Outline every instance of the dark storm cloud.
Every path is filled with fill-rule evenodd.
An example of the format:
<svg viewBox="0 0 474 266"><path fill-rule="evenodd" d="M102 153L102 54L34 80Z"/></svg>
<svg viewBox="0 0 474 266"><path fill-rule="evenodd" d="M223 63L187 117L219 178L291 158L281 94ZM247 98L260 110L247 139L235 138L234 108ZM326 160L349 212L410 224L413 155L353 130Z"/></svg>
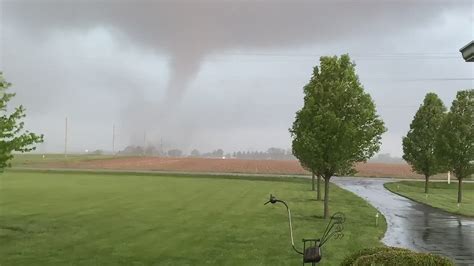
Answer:
<svg viewBox="0 0 474 266"><path fill-rule="evenodd" d="M384 53L395 47L407 51L421 42L427 46L432 39L423 40L426 27L431 29L443 24L448 14L466 15L466 10L472 9L472 1L189 1L20 1L1 1L1 19L3 35L9 37L2 46L2 66L18 77L20 71L28 81L24 83L24 93L44 97L44 101L34 101L33 105L41 105L45 113L71 94L81 97L80 91L91 94L94 86L101 86L116 89L104 92L102 105L118 105L113 99L120 98L118 103L125 126L136 139L141 139L143 130L151 130L156 124L160 125L159 134L173 139L176 143L190 141L190 136L198 127L214 128L235 126L257 128L260 123L279 123L265 118L270 115L263 105L259 105L267 95L261 94L258 99L250 100L231 90L248 90L232 87L236 84L245 85L246 76L238 76L238 82L227 82L228 77L214 76L208 73L206 77L220 81L217 85L228 93L233 102L215 104L215 97L203 95L196 91L189 91L188 86L202 91L204 86L217 86L212 82L191 85L205 64L217 56L228 53L246 51L293 51L310 47L319 47L322 53L332 54L351 51L355 49L367 53ZM111 37L118 58L110 59L112 66L102 66L102 62L91 60L75 61L70 76L61 74L71 63L66 61L77 60L73 45L68 52L58 53L53 49L61 46L65 51L76 39L70 36L84 35L98 28L104 29ZM167 59L169 69L165 77L162 70L140 77L148 64L133 68L127 60L146 61L139 56L144 53L147 57L160 56ZM251 82L255 90L283 84L295 88L291 99L301 98L301 80L295 79L285 82L264 82L254 77ZM200 110L213 120L196 121L195 110ZM280 109L278 113L288 112L290 121L296 104ZM317 58L305 66L304 74L308 75ZM55 77L55 82L45 83L44 74ZM154 88L160 91L166 86L163 94L146 94ZM55 43L53 48L49 48L51 38L68 41ZM88 110L103 111L100 106L88 106ZM289 100L282 92L277 101ZM194 102L186 101L186 95L194 98ZM419 34L411 39L406 37L414 33ZM128 55L119 56L121 51L127 51ZM225 111L232 107L240 112ZM222 118L233 114L235 119ZM80 104L69 109L81 109ZM112 50L105 47L100 53ZM82 43L84 39L78 39L76 43ZM272 78L287 74L281 73Z"/></svg>
<svg viewBox="0 0 474 266"><path fill-rule="evenodd" d="M168 94L172 97L181 95L189 82L196 74L203 59L206 55L232 48L259 48L288 47L321 42L326 44L346 40L359 35L376 37L380 35L389 35L408 26L422 27L431 21L439 19L439 13L450 4L432 1L426 2L403 1L399 2L366 1L223 1L33 1L8 1L3 4L5 20L12 21L26 30L35 37L46 31L55 31L82 30L99 26L111 27L123 33L131 42L164 52L170 55L172 72L170 77Z"/></svg>

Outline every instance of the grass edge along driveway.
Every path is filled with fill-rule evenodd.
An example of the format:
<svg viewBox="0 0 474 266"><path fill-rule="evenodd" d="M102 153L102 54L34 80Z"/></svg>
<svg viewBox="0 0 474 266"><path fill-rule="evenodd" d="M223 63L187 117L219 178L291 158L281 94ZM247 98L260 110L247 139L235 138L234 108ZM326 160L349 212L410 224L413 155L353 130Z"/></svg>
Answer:
<svg viewBox="0 0 474 266"><path fill-rule="evenodd" d="M470 217L474 217L474 183L463 182L463 201L458 207L457 200L457 192L458 186L457 182L452 182L449 185L445 182L429 182L429 194L424 194L424 181L400 181L396 182L385 183L384 187L390 191L399 195L420 203L434 207L448 212L454 214Z"/></svg>

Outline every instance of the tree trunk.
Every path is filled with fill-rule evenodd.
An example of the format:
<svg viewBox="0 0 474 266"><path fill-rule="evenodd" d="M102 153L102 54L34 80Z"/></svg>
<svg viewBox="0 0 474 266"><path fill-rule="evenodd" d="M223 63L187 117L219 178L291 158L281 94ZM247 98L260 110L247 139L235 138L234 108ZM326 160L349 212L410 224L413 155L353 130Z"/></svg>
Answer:
<svg viewBox="0 0 474 266"><path fill-rule="evenodd" d="M330 177L326 177L324 178L325 182L325 186L324 203L324 219L327 219L329 216L329 183Z"/></svg>
<svg viewBox="0 0 474 266"><path fill-rule="evenodd" d="M320 184L321 182L321 177L319 174L317 177L317 200L320 201L321 199L321 191L320 186L321 188Z"/></svg>
<svg viewBox="0 0 474 266"><path fill-rule="evenodd" d="M458 201L456 202L461 203L462 201L462 178L458 178Z"/></svg>
<svg viewBox="0 0 474 266"><path fill-rule="evenodd" d="M427 175L425 175L425 193L428 193L428 188L429 180L429 176Z"/></svg>
<svg viewBox="0 0 474 266"><path fill-rule="evenodd" d="M315 175L313 171L312 176L312 191L315 191Z"/></svg>

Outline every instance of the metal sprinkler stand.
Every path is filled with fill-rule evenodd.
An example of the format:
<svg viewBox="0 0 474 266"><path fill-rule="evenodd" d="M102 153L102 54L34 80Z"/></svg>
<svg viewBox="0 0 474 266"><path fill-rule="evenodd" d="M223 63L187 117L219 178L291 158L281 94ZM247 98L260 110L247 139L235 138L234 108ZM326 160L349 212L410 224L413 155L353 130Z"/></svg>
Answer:
<svg viewBox="0 0 474 266"><path fill-rule="evenodd" d="M324 232L322 237L319 239L302 239L303 245L303 252L298 250L295 246L293 236L291 216L291 212L286 202L278 199L272 195L270 195L270 199L263 205L265 205L269 203L273 204L278 203L282 203L286 207L288 215L289 227L291 244L294 251L299 254L303 255L303 265L310 262L313 266L317 264L322 258L321 248L327 241L333 237L336 239L344 237L342 232L344 228L342 224L345 222L345 216L342 212L338 212L331 216L330 220Z"/></svg>

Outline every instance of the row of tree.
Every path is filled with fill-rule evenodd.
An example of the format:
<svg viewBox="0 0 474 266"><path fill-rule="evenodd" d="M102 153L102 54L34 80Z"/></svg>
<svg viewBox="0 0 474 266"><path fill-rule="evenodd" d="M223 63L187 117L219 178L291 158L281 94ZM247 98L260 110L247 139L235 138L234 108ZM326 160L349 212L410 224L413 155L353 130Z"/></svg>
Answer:
<svg viewBox="0 0 474 266"><path fill-rule="evenodd" d="M272 147L265 151L241 151L230 153L225 154L222 149L217 149L210 152L201 153L199 150L195 149L192 150L189 155L190 157L203 158L224 158L229 159L233 158L238 159L261 160L291 160L296 159L291 152L291 150L287 150L279 148ZM118 152L118 155L135 156L139 155L152 156L160 156L181 157L186 156L182 150L178 149L171 149L166 151L159 149L152 145L146 147L130 145Z"/></svg>
<svg viewBox="0 0 474 266"><path fill-rule="evenodd" d="M240 152L242 151L234 152L232 155L233 158L241 159L254 160L292 160L296 159L293 155L291 151L292 150L287 150L279 148L271 147L273 148L270 148L266 151L246 151Z"/></svg>
<svg viewBox="0 0 474 266"><path fill-rule="evenodd" d="M320 187L321 179L325 181L324 206L324 218L329 217L329 181L332 176L343 175L351 175L355 173L354 166L357 162L365 162L380 150L381 135L387 130L376 112L375 104L369 94L365 92L355 72L355 65L347 54L340 57L321 57L319 66L314 67L311 79L304 87L304 105L297 113L290 131L292 138L292 151L303 167L312 173L312 186L315 191L315 177L317 177L317 200L321 199ZM430 176L439 172L452 171L459 180L458 202L462 201L462 180L473 173L474 149L474 90L459 91L448 113L439 98L433 93L428 94L414 118L407 136L403 139L404 159L411 164L414 170L426 176L426 192L428 192L428 181Z"/></svg>
<svg viewBox="0 0 474 266"><path fill-rule="evenodd" d="M462 181L474 173L474 89L458 92L448 112L440 98L434 93L428 93L413 119L408 133L403 139L403 148L404 154L403 158L411 165L414 171L425 176L425 193L429 192L429 178L438 173L452 171L458 180L458 203L462 203Z"/></svg>
<svg viewBox="0 0 474 266"><path fill-rule="evenodd" d="M272 147L265 151L240 151L229 153L224 154L224 152L222 149L218 149L211 152L201 153L196 149L192 150L190 154L191 157L216 158L223 158L230 159L234 158L237 159L260 160L291 160L296 159L291 152L291 150L287 150L279 148Z"/></svg>
<svg viewBox="0 0 474 266"><path fill-rule="evenodd" d="M184 153L179 149L170 149L166 151L163 150L156 147L152 145L150 145L146 147L130 145L118 152L118 155L131 156L163 156L178 157L182 157Z"/></svg>
<svg viewBox="0 0 474 266"><path fill-rule="evenodd" d="M211 152L202 153L198 150L197 149L193 149L190 154L191 157L195 157L212 158L221 158L225 157L228 158L230 157L230 154L224 155L224 151L222 149L218 149Z"/></svg>

